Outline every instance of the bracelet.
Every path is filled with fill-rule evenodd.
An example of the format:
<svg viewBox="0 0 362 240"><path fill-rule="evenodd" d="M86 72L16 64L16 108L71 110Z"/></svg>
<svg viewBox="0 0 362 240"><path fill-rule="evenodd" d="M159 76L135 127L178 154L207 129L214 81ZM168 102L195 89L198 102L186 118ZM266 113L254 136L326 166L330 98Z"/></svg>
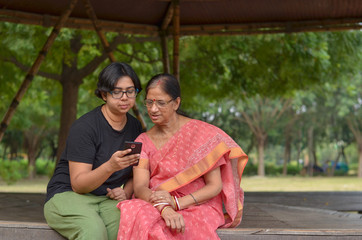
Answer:
<svg viewBox="0 0 362 240"><path fill-rule="evenodd" d="M176 209L177 207L176 211L181 210L179 202L177 197L175 196L174 195L174 199L176 203Z"/></svg>
<svg viewBox="0 0 362 240"><path fill-rule="evenodd" d="M167 203L168 204L163 204L165 205L161 207L160 212L162 212L164 208L169 207L167 206L171 206L171 205Z"/></svg>
<svg viewBox="0 0 362 240"><path fill-rule="evenodd" d="M193 193L188 194L192 197L196 205L200 205L199 204L195 198L192 194Z"/></svg>
<svg viewBox="0 0 362 240"><path fill-rule="evenodd" d="M178 209L177 208L176 199L175 201L175 196L172 196L172 199L175 207L174 211L175 209L177 212Z"/></svg>
<svg viewBox="0 0 362 240"><path fill-rule="evenodd" d="M168 208L173 208L169 205L164 206L161 210L160 213L161 217L163 212L163 211Z"/></svg>
<svg viewBox="0 0 362 240"><path fill-rule="evenodd" d="M156 207L160 205L169 205L169 203L156 203L158 204L154 204L153 207Z"/></svg>

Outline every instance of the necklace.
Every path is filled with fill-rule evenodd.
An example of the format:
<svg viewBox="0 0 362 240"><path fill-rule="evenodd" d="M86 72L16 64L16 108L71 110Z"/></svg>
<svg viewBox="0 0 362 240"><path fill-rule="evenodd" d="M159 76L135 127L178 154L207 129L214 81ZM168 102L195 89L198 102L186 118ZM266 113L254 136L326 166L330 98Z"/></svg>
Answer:
<svg viewBox="0 0 362 240"><path fill-rule="evenodd" d="M104 111L107 116L112 122L116 123L120 123L120 128L123 128L123 126L125 123L125 119L117 120L112 119L108 113L107 108L108 107L104 106Z"/></svg>

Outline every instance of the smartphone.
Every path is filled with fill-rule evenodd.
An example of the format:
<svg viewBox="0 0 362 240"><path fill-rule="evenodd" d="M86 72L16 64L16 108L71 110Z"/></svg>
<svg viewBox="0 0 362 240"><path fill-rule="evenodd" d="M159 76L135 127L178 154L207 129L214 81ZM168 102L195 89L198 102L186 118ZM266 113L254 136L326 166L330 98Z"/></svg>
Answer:
<svg viewBox="0 0 362 240"><path fill-rule="evenodd" d="M133 150L129 153L126 155L139 154L141 153L142 146L142 142L125 141L124 148L124 150L129 149ZM132 166L136 166L138 165L138 161L137 163Z"/></svg>

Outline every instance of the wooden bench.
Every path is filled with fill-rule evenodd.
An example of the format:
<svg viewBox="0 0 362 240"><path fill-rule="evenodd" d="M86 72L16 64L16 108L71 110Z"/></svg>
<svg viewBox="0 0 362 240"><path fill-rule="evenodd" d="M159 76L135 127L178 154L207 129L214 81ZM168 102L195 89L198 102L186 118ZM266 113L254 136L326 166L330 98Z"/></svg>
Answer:
<svg viewBox="0 0 362 240"><path fill-rule="evenodd" d="M246 198L243 220L239 227L234 229L218 229L217 232L222 240L234 240L238 239L249 240L261 240L265 239L272 240L296 239L301 240L324 239L362 239L362 214L358 214L362 209L362 192L251 192L245 194ZM65 240L58 233L47 226L43 214L43 205L45 194L40 194L0 193L0 240L19 240L38 239Z"/></svg>
<svg viewBox="0 0 362 240"><path fill-rule="evenodd" d="M27 222L4 221L0 221L0 240L30 240L41 239L48 240L46 239L53 240L65 240L62 236L52 229L45 223Z"/></svg>
<svg viewBox="0 0 362 240"><path fill-rule="evenodd" d="M353 240L362 239L362 229L349 229L325 230L287 229L267 229L245 228L237 228L233 229L218 229L217 232L221 240L264 240L262 239L271 240L282 240L297 239L301 240L320 239L344 239ZM4 221L0 221L0 240L32 240L37 239L48 240L65 240L62 236L52 229L45 223L26 222Z"/></svg>

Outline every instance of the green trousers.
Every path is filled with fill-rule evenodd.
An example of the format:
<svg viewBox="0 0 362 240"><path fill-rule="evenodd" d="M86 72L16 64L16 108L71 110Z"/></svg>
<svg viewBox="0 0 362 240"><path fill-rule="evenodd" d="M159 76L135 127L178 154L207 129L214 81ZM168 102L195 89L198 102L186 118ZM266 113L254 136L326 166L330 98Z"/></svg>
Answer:
<svg viewBox="0 0 362 240"><path fill-rule="evenodd" d="M120 216L120 211L116 206L118 201L110 199L105 196L97 196L90 194L78 194L71 191L56 194L44 205L44 216L49 226L68 239L107 240L116 240L119 226Z"/></svg>

